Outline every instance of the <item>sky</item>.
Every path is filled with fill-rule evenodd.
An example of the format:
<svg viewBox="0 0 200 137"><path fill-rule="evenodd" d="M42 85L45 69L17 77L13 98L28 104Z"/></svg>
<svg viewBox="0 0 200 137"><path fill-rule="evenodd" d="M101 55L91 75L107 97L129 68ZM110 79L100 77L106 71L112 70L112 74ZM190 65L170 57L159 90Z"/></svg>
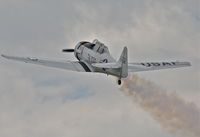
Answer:
<svg viewBox="0 0 200 137"><path fill-rule="evenodd" d="M178 69L136 73L139 77L151 81L163 89L168 93L174 93L187 102L191 102L200 108L200 11L200 0L142 0L84 0L86 1L78 0L73 1L65 0L0 0L0 53L10 55L35 57L56 60L76 60L73 54L68 54L60 52L64 48L74 48L77 43L83 40L90 41L98 39L108 46L111 53L116 59L119 58L121 52L124 46L128 46L129 56L129 62L162 61L190 61L193 67ZM144 137L153 137L157 136L168 137L187 137L188 135L183 133L171 132L164 128L155 120L151 116L148 112L121 92L113 77L100 74L79 73L10 61L0 58L0 136L5 137L53 137L57 136L62 137L131 137L135 136Z"/></svg>

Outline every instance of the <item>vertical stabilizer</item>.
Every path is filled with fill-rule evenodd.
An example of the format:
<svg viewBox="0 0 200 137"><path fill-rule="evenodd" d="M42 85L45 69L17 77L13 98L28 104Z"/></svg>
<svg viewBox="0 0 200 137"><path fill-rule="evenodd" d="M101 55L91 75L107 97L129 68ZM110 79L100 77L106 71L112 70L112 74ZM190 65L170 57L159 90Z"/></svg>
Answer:
<svg viewBox="0 0 200 137"><path fill-rule="evenodd" d="M127 47L124 47L124 48L120 57L118 61L118 62L121 66L121 72L120 76L123 78L126 78L128 75L128 51Z"/></svg>

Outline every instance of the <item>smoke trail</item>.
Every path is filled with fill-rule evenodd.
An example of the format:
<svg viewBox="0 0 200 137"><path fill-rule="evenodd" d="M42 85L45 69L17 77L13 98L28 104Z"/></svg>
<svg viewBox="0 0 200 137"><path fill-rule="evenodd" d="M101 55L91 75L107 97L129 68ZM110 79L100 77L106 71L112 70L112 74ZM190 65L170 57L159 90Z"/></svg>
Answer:
<svg viewBox="0 0 200 137"><path fill-rule="evenodd" d="M188 102L185 101L179 97L175 94L169 94L165 92L156 85L153 83L144 79L140 78L136 75L132 74L128 78L124 80L123 84L120 90L130 97L146 111L150 113L151 116L158 122L159 122L162 127L166 128L171 132L179 133L179 132L183 133L187 133L191 135L193 135L197 137L200 137L200 111L195 104Z"/></svg>

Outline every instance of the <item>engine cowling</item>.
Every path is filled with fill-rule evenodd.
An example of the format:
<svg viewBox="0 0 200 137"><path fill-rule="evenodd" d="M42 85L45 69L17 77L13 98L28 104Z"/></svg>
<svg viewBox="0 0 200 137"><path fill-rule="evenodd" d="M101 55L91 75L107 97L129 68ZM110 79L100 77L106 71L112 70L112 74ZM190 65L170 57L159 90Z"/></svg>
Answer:
<svg viewBox="0 0 200 137"><path fill-rule="evenodd" d="M76 58L80 61L81 59L82 61L82 55L81 55L84 49L84 45L90 42L83 41L81 42L79 42L75 47L74 53Z"/></svg>

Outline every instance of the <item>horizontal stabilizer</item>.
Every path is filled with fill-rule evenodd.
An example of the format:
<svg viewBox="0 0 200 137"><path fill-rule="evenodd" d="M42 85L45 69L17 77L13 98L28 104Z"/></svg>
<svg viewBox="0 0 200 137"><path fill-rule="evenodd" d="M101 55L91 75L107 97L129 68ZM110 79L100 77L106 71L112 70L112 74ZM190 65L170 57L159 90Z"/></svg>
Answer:
<svg viewBox="0 0 200 137"><path fill-rule="evenodd" d="M114 69L121 68L121 65L118 63L93 63L92 66L99 68L107 68Z"/></svg>

